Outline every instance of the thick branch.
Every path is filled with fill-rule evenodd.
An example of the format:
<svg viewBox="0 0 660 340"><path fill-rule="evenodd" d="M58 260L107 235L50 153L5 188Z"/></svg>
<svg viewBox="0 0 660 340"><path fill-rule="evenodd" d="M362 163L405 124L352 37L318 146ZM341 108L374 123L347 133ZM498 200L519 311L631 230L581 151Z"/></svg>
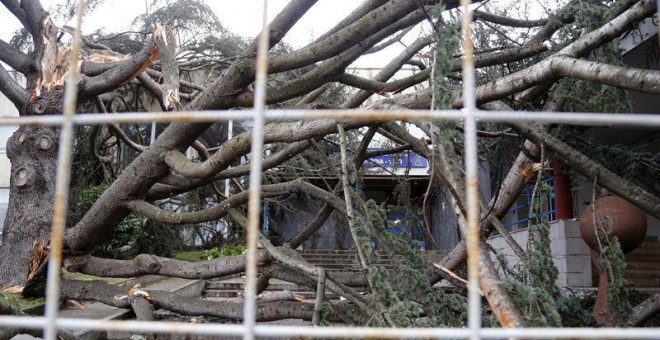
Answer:
<svg viewBox="0 0 660 340"><path fill-rule="evenodd" d="M153 40L150 40L141 51L117 64L108 70L98 75L92 77L83 75L80 84L80 94L83 96L94 96L111 91L123 84L136 77L141 73L154 61L158 54L158 50Z"/></svg>
<svg viewBox="0 0 660 340"><path fill-rule="evenodd" d="M0 40L0 61L4 62L15 70L20 72L24 74L28 72L30 67L30 61L29 56L18 50L9 44L2 40Z"/></svg>
<svg viewBox="0 0 660 340"><path fill-rule="evenodd" d="M480 20L511 27L530 28L547 25L548 19L528 20L521 20L498 15L482 11L474 11L473 16L474 20Z"/></svg>
<svg viewBox="0 0 660 340"><path fill-rule="evenodd" d="M0 0L7 8L23 25L33 36L36 41L40 34L41 23L40 22L43 17L47 15L40 3L40 1L34 0L21 0L20 4L15 0Z"/></svg>
<svg viewBox="0 0 660 340"><path fill-rule="evenodd" d="M599 185L620 196L656 218L660 219L660 199L622 177L617 175L573 148L569 145L551 135L542 129L531 124L518 122L520 123L509 123L516 131L526 138L538 144L542 143L559 157L563 163L569 166L588 178L597 180Z"/></svg>
<svg viewBox="0 0 660 340"><path fill-rule="evenodd" d="M243 272L245 268L245 256L228 256L206 261L196 262L191 262L155 256L148 254L137 255L133 260L119 260L94 257L89 255L69 256L65 259L64 266L68 271L88 274L101 277L117 277L124 278L145 275L159 275L191 279L209 279ZM258 257L259 264L265 262L267 258L266 254L261 252Z"/></svg>
<svg viewBox="0 0 660 340"><path fill-rule="evenodd" d="M149 191L147 198L151 200L165 198L191 190L213 182L213 181L231 178L236 178L248 174L250 170L250 165L248 163L243 165L226 169L222 171L212 178L206 178L199 180L193 180L186 177L171 174L161 179L161 183L165 183L173 179L180 184L175 188L169 186L157 185ZM277 166L292 158L306 150L310 145L309 139L304 141L296 142L290 144L285 148L270 156L264 159L262 163L262 171L268 170Z"/></svg>
<svg viewBox="0 0 660 340"><path fill-rule="evenodd" d="M178 109L180 104L179 88L180 84L179 75L179 69L176 57L178 45L175 29L169 26L165 26L157 25L154 35L155 42L158 47L159 55L163 76L163 81L162 88L163 94L162 101L167 111Z"/></svg>
<svg viewBox="0 0 660 340"><path fill-rule="evenodd" d="M640 326L649 319L655 315L660 311L660 294L656 294L645 300L633 309L631 319L628 325L631 327L636 327Z"/></svg>
<svg viewBox="0 0 660 340"><path fill-rule="evenodd" d="M249 151L250 146L251 134L247 132L230 139L220 149L208 159L202 163L195 163L189 160L182 152L173 150L167 153L165 157L165 161L173 170L182 175L193 178L204 178L213 176L218 172L225 169L234 161ZM335 132L336 130L336 122L331 120L317 120L294 123L276 123L267 125L267 132L264 137L265 143L284 142L293 142L313 138ZM346 129L353 129L365 125L360 122L345 122Z"/></svg>
<svg viewBox="0 0 660 340"><path fill-rule="evenodd" d="M228 198L216 206L201 211L180 213L171 212L163 210L147 202L140 200L129 202L127 205L130 209L139 213L154 221L171 224L188 224L199 223L218 219L228 214L231 209L246 203L248 199L248 192L244 191ZM296 181L262 186L262 193L263 197L271 197L289 194L296 192L302 192L328 203L329 203L336 209L342 210L343 202L334 195L309 183L298 180Z"/></svg>
<svg viewBox="0 0 660 340"><path fill-rule="evenodd" d="M556 56L551 59L550 67L557 75L591 81L626 89L655 94L660 94L660 70L632 68L572 58L563 56Z"/></svg>
<svg viewBox="0 0 660 340"><path fill-rule="evenodd" d="M110 187L106 190L85 215L74 227L67 229L65 237L67 248L84 251L93 248L131 211L125 207L127 201L144 198L151 186L170 171L163 158L164 151L173 149L184 150L198 138L211 124L207 123L192 123L183 121L173 123L162 133L153 145L138 156L121 174ZM244 58L240 59L217 79L209 88L194 99L187 109L191 110L210 109L229 109L232 101L231 97L254 80L254 66L242 68L254 61L254 57L250 57L256 50L256 40L243 53ZM277 44L296 22L315 2L307 0L292 0L269 25L270 34L270 46ZM286 135L295 135L298 131L294 128L289 134L282 132Z"/></svg>
<svg viewBox="0 0 660 340"><path fill-rule="evenodd" d="M422 11L418 10L389 25L384 29L365 39L354 46L332 57L302 76L289 82L278 88L272 89L268 94L267 103L277 103L303 95L322 86L332 80L332 76L339 75L344 72L345 68L362 55L366 50L385 38L398 30L415 25L425 18ZM239 106L251 106L254 100L253 92L249 91L245 91L238 96L235 104Z"/></svg>
<svg viewBox="0 0 660 340"><path fill-rule="evenodd" d="M416 9L418 4L414 1L402 0L393 0L386 4L371 11L370 15L364 16L325 39L313 43L303 48L288 54L269 59L269 71L274 73L281 72L306 66L319 61L329 58L350 48L365 39L368 39L382 29L399 20Z"/></svg>
<svg viewBox="0 0 660 340"><path fill-rule="evenodd" d="M29 95L11 76L8 71L4 69L4 67L0 66L0 90L15 106L20 112L22 112L29 99Z"/></svg>
<svg viewBox="0 0 660 340"><path fill-rule="evenodd" d="M243 301L214 301L203 299L182 297L170 292L160 291L148 291L149 300L155 307L186 315L201 315L222 317L234 320L243 320ZM130 302L132 298L122 288L110 285L102 281L86 281L62 280L62 296L69 299L97 301L112 306L120 308L131 308ZM313 319L314 303L287 302L274 302L258 303L256 317L257 321L272 321L291 318L309 320ZM345 303L339 303L334 307L343 308L347 307ZM333 319L338 320L335 316Z"/></svg>
<svg viewBox="0 0 660 340"><path fill-rule="evenodd" d="M413 75L385 83L360 77L350 74L344 74L339 77L338 81L344 84L372 92L381 94L385 92L397 92L428 79L431 72L431 67L424 70ZM501 52L485 53L474 57L474 66L478 68L485 67L516 61L537 55L547 50L547 46L543 45L530 47L509 49ZM454 58L451 72L461 71L462 67L462 60L459 58Z"/></svg>

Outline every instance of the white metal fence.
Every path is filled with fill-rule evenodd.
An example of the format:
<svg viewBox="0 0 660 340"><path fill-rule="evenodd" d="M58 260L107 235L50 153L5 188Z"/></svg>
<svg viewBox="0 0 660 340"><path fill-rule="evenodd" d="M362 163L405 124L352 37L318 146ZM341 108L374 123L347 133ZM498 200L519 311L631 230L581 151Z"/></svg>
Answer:
<svg viewBox="0 0 660 340"><path fill-rule="evenodd" d="M267 110L265 105L268 35L262 33L258 47L254 110L225 111L98 114L75 115L77 85L75 68L70 72L65 94L65 113L61 116L0 118L0 125L48 125L61 127L57 180L57 187L47 282L46 307L45 317L0 316L0 327L44 328L44 338L50 340L56 339L57 330L98 330L210 335L219 337L236 336L252 339L257 336L286 337L353 338L359 337L382 338L568 338L621 338L660 339L660 330L651 328L541 328L507 329L481 328L481 299L478 286L479 215L477 193L477 142L476 121L563 123L582 125L602 125L660 127L660 114L563 113L499 111L482 111L476 108L472 45L469 28L473 21L468 6L471 0L461 0L461 6L465 14L462 21L464 57L463 62L464 110L406 110L388 111L380 110L358 111L326 110L314 111L292 110ZM257 325L255 321L256 303L255 299L257 263L256 259L261 185L261 168L264 122L271 119L316 119L320 118L355 119L374 121L419 119L436 120L461 120L464 125L466 160L466 170L469 233L468 246L469 309L468 328L366 328ZM187 121L204 122L244 119L254 119L248 214L248 226L244 321L243 325L177 323L173 322L113 321L58 318L61 259L66 207L70 177L73 131L73 126L77 124L169 122L182 119ZM77 59L80 39L80 15L83 1L80 0L72 57ZM267 0L264 0L263 28L266 28Z"/></svg>

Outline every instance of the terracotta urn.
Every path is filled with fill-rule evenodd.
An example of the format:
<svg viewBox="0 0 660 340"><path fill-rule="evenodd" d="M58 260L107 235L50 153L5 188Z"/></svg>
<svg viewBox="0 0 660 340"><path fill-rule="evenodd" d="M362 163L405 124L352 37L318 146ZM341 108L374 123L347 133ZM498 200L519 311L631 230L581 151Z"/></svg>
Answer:
<svg viewBox="0 0 660 340"><path fill-rule="evenodd" d="M644 212L624 199L617 196L609 195L605 195L599 197L595 202L586 209L581 216L580 222L580 229L582 237L592 250L599 251L594 224L594 219L593 208L595 205L597 224L598 228L607 227L611 228L608 236L610 239L616 236L620 242L623 253L627 253L633 250L641 244L645 238L647 229L646 217Z"/></svg>
<svg viewBox="0 0 660 340"><path fill-rule="evenodd" d="M586 209L581 216L580 230L582 238L597 254L599 250L596 229L601 230L609 230L608 237L610 239L616 236L620 243L622 251L626 253L635 249L643 242L647 229L646 217L643 211L622 198L604 192L595 202ZM614 311L608 307L607 296L609 285L609 279L608 270L601 265L597 255L592 254L592 259L599 269L598 293L592 314L599 325L616 325L618 317ZM594 214L596 222L594 224Z"/></svg>

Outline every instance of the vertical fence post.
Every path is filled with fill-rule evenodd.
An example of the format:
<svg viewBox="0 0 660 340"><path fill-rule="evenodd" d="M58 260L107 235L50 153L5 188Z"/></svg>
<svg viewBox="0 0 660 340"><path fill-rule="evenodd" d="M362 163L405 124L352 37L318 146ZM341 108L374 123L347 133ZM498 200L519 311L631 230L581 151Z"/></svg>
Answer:
<svg viewBox="0 0 660 340"><path fill-rule="evenodd" d="M468 278L469 282L468 297L468 325L471 331L470 339L478 339L481 326L481 300L479 284L479 255L480 251L479 214L478 172L477 149L476 124L475 113L476 109L473 49L471 25L472 21L472 13L469 7L471 0L461 0L460 4L463 10L462 26L462 32L464 55L462 62L463 92L463 104L465 116L464 125L466 187L468 234L467 246L468 256Z"/></svg>
<svg viewBox="0 0 660 340"><path fill-rule="evenodd" d="M78 63L81 43L81 26L83 10L83 0L78 0L76 18L76 23L70 57L69 69L65 86L63 112L63 120L61 126L57 165L55 200L53 210L53 217L50 241L50 249L48 267L45 306L45 316L47 320L44 330L44 340L54 340L58 337L56 323L59 306L63 240L63 235L65 229L71 170L71 162L73 146L73 117L76 111L79 73L79 67Z"/></svg>
<svg viewBox="0 0 660 340"><path fill-rule="evenodd" d="M244 340L254 340L254 327L256 323L256 298L257 262L257 241L259 230L260 199L262 168L262 160L264 123L264 115L265 111L269 40L269 32L267 24L267 18L268 0L263 0L262 30L258 42L256 65L256 78L254 104L254 124L251 143L250 180L248 207L247 240L246 269L244 304L244 323L245 329Z"/></svg>

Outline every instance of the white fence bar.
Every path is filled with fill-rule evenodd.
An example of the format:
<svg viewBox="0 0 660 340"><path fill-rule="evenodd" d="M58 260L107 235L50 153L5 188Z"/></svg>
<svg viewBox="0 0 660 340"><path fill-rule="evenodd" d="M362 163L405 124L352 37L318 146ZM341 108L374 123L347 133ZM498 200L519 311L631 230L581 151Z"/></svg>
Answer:
<svg viewBox="0 0 660 340"><path fill-rule="evenodd" d="M628 113L624 114L602 113L541 112L525 111L494 111L474 110L474 116L478 121L499 122L514 121L518 122L549 123L589 126L634 126L651 128L660 126L660 114ZM466 118L466 113L459 110L411 110L404 109L395 111L383 110L268 110L264 115L265 120L275 120L284 121L288 120L341 119L359 121L425 120L462 120ZM186 121L191 122L209 122L233 120L251 120L254 116L254 110L228 110L166 112L149 112L106 114L77 114L71 120L78 125L93 125L109 123L140 123ZM52 126L61 125L65 119L61 116L46 116L6 117L0 118L0 125L37 125Z"/></svg>
<svg viewBox="0 0 660 340"><path fill-rule="evenodd" d="M386 328L330 327L256 325L253 332L257 336L264 336L277 338L300 337L347 338L364 337L384 339L410 338L465 339L471 335L471 330L466 328L402 328L398 329ZM245 331L245 326L232 324L194 324L178 322L113 321L102 320L58 318L55 323L59 329L76 330L93 330L145 332L226 336L241 336ZM658 328L523 328L517 329L483 328L480 332L481 337L492 339L523 338L538 339L548 338L563 339L614 339L621 338L658 339ZM0 316L0 324L8 327L43 328L46 323L46 317L34 317Z"/></svg>
<svg viewBox="0 0 660 340"><path fill-rule="evenodd" d="M480 339L481 321L481 299L479 281L479 268L480 244L478 175L476 117L475 118L476 105L475 92L476 92L472 35L472 13L469 7L473 2L469 0L461 0L463 15L461 26L463 51L462 66L464 110L465 114L464 127L464 147L466 191L467 217L467 233L468 297L468 326L471 332L470 339L475 340Z"/></svg>
<svg viewBox="0 0 660 340"><path fill-rule="evenodd" d="M64 98L64 104L58 151L55 195L48 264L45 306L45 314L47 321L44 331L44 340L56 340L57 336L56 322L59 308L61 271L62 263L63 235L65 231L71 173L71 163L73 151L74 125L72 119L76 112L77 105L79 70L79 59L81 40L81 27L83 11L83 0L78 0L77 4L76 23L70 57L69 69L65 85Z"/></svg>
<svg viewBox="0 0 660 340"><path fill-rule="evenodd" d="M269 36L269 29L267 23L268 0L263 0L262 29L258 42L256 65L256 78L254 102L254 125L251 144L251 158L249 191L247 233L247 242L245 290L243 308L244 315L243 322L245 327L244 340L251 340L255 339L254 328L256 321L256 292L257 270L257 241L260 230L259 226L261 207L261 190L264 131L264 114L266 110L266 88L268 64Z"/></svg>
<svg viewBox="0 0 660 340"><path fill-rule="evenodd" d="M504 122L509 121L598 126L636 126L644 128L660 128L660 114L564 113L506 111L485 111L476 109L474 71L472 56L470 0L461 0L464 16L462 24L464 48L463 81L464 110L319 110L265 110L266 91L268 35L266 22L267 0L264 0L262 33L258 42L254 109L224 111L95 114L75 115L77 86L75 79L77 70L70 71L70 78L66 84L64 113L60 116L34 116L11 118L0 118L0 125L41 125L61 127L53 224L47 284L45 317L0 316L0 327L20 327L44 330L44 339L55 340L58 329L77 330L134 331L140 332L209 335L221 337L238 336L251 340L257 335L277 338L300 337L347 338L365 337L384 339L404 338L473 339L483 338L496 339L519 338L539 339L544 338L566 339L571 338L596 339L631 338L642 339L659 339L658 328L537 328L515 329L481 328L480 297L478 293L478 264L479 238L474 234L478 229L478 202L476 125L478 121ZM255 296L257 264L256 252L260 205L261 174L264 126L266 120L293 120L338 119L360 121L381 121L423 119L432 120L462 120L464 124L468 214L470 233L468 245L469 279L469 307L468 328L402 328L316 327L257 325ZM70 180L73 126L110 123L140 123L181 121L210 122L226 120L254 120L248 209L246 279L245 292L244 321L243 325L227 324L196 324L176 322L155 322L70 319L58 318L62 240L65 222ZM80 26L83 1L79 0L71 64L76 66L80 39Z"/></svg>

